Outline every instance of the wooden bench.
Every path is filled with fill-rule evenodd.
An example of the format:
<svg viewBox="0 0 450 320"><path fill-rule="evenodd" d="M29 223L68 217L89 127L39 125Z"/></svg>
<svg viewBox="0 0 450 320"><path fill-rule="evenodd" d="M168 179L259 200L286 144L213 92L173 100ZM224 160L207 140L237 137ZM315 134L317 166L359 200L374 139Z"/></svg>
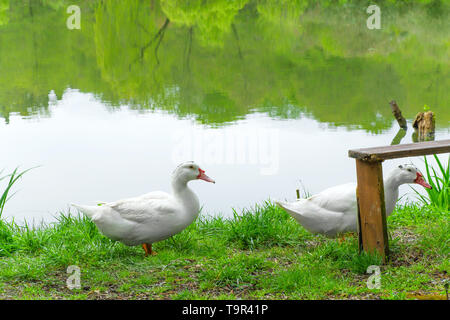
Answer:
<svg viewBox="0 0 450 320"><path fill-rule="evenodd" d="M358 232L360 249L370 253L376 250L382 255L384 263L389 254L388 238L387 231L383 181L382 166L382 162L388 159L444 153L450 152L450 140L435 141L389 146L349 150L349 157L356 159L357 184L358 218L359 226Z"/></svg>

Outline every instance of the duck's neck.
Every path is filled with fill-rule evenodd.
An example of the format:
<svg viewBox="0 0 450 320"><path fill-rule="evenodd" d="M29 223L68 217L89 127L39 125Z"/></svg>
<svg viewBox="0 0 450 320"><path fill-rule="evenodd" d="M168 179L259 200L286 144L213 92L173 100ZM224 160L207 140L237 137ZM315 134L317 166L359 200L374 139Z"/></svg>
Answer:
<svg viewBox="0 0 450 320"><path fill-rule="evenodd" d="M187 185L188 181L181 181L175 178L172 182L172 188L174 197L179 201L185 210L183 210L185 214L187 219L194 219L198 216L199 212L199 202L198 198L194 192Z"/></svg>
<svg viewBox="0 0 450 320"><path fill-rule="evenodd" d="M384 190L385 198L386 212L386 216L390 215L394 209L399 195L399 187L402 183L397 180L395 175L389 175L384 181Z"/></svg>

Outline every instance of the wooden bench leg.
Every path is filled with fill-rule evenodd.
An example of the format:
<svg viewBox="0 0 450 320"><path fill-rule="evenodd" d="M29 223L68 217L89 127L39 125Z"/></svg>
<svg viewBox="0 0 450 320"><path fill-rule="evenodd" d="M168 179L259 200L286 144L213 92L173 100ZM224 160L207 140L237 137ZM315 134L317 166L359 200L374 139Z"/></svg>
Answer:
<svg viewBox="0 0 450 320"><path fill-rule="evenodd" d="M372 252L376 250L380 253L385 263L389 253L386 219L386 212L384 196L384 190L382 170L382 161L370 162L356 159L357 183L358 217L359 226L358 231L360 243L360 248L367 252Z"/></svg>

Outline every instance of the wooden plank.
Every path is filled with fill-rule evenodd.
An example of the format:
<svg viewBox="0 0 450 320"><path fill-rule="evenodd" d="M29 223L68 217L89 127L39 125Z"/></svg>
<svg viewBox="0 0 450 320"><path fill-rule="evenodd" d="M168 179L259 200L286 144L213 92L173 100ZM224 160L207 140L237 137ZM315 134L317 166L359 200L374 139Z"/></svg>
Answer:
<svg viewBox="0 0 450 320"><path fill-rule="evenodd" d="M380 161L388 159L416 156L444 153L450 152L450 138L449 140L445 140L424 142L398 145L387 146L368 148L349 150L349 157L367 161Z"/></svg>
<svg viewBox="0 0 450 320"><path fill-rule="evenodd" d="M384 190L382 168L381 161L375 162L369 162L357 159L356 161L357 181L358 220L359 226L358 230L360 242L360 247L367 252L372 252L376 250L382 255L384 263L389 253L386 217L386 210L384 196Z"/></svg>

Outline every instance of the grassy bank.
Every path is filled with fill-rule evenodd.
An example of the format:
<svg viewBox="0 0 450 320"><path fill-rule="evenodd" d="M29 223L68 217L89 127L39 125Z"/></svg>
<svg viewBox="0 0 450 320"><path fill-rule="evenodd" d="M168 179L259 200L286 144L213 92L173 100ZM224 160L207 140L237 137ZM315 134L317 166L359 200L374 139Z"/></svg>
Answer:
<svg viewBox="0 0 450 320"><path fill-rule="evenodd" d="M309 234L283 211L269 202L246 211L230 220L200 218L186 230L172 238L154 245L158 255L145 258L141 247L129 247L102 236L92 222L82 217L60 215L58 223L35 229L0 222L0 299L196 299L326 299L381 298L385 299L436 298L445 296L444 281L448 279L450 226L447 212L425 206L410 205L398 207L389 219L391 259L387 265L381 267L381 289L369 289L366 283L370 275L366 273L367 266L381 264L378 256L358 255L356 236L348 236L343 242ZM68 265L77 265L81 272L81 288L70 290L66 285Z"/></svg>

